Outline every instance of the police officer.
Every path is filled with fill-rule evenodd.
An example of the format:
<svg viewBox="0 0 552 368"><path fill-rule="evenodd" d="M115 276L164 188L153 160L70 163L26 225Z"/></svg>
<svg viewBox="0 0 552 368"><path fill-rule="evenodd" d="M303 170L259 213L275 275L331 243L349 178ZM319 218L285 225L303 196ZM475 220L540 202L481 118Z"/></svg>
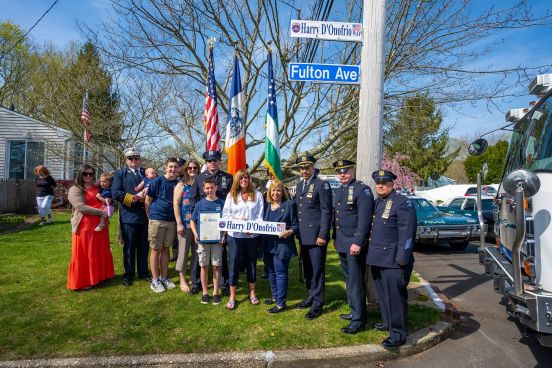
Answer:
<svg viewBox="0 0 552 368"><path fill-rule="evenodd" d="M207 169L194 177L194 181L191 190L191 203L192 211L198 201L206 197L205 193L203 191L203 181L207 178L214 178L217 185L216 196L224 201L232 185L233 177L228 173L220 170L221 162L221 155L220 151L210 150L204 153L203 157L206 163ZM228 279L229 273L228 264L227 249L225 245L223 248L223 253L221 279L221 289L223 295L229 295L229 288ZM201 285L193 285L190 291L190 294L197 294L201 289ZM193 265L191 273L194 271ZM197 279L199 280L199 274Z"/></svg>
<svg viewBox="0 0 552 368"><path fill-rule="evenodd" d="M334 210L335 226L334 232L336 249L338 253L346 285L347 299L350 309L350 314L339 315L342 319L350 321L348 326L341 328L342 332L348 334L354 334L364 328L367 314L365 298L366 294L364 277L366 264L367 237L370 231L374 201L373 195L369 187L363 183L355 179L354 168L355 162L347 160L338 160L332 164L338 174L341 185L337 190L335 196L335 206Z"/></svg>
<svg viewBox="0 0 552 368"><path fill-rule="evenodd" d="M137 267L138 277L150 282L152 281L148 271L148 252L149 250L147 228L148 228L148 220L145 211L144 202L137 195L135 187L139 185L145 176L145 170L140 167L141 161L141 157L139 149L131 147L124 150L126 166L116 171L115 171L111 190L114 199L119 202L119 216L121 233L123 242L123 254L124 272L122 282L123 286L132 286L135 275L135 267Z"/></svg>
<svg viewBox="0 0 552 368"><path fill-rule="evenodd" d="M326 253L331 224L332 212L332 193L329 183L316 177L314 165L317 159L310 155L302 155L296 159L302 179L297 183L295 201L297 206L299 227L301 255L304 269L304 277L308 294L307 298L296 305L296 309L303 309L310 308L304 317L309 321L321 316L324 304L325 270Z"/></svg>
<svg viewBox="0 0 552 368"><path fill-rule="evenodd" d="M391 172L384 169L373 172L372 177L376 184L376 192L379 197L376 201L369 247L367 257L367 262L371 267L383 323L377 323L374 327L380 330L389 330L389 337L382 342L382 346L389 349L397 348L405 342L407 335L407 287L413 267L414 260L412 252L415 239L417 219L415 210L410 200L393 189L393 181L397 177Z"/></svg>

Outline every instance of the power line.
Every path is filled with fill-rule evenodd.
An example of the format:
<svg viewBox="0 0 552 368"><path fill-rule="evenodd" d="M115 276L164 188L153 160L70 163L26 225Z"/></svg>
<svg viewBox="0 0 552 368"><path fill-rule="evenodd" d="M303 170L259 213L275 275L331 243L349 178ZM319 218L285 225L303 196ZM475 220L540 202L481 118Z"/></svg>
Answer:
<svg viewBox="0 0 552 368"><path fill-rule="evenodd" d="M18 41L14 43L10 49L1 55L0 59L3 59L4 56L8 54L22 41L26 38L26 37L50 11L58 2L60 0L55 0L50 6L41 16L30 28Z"/></svg>

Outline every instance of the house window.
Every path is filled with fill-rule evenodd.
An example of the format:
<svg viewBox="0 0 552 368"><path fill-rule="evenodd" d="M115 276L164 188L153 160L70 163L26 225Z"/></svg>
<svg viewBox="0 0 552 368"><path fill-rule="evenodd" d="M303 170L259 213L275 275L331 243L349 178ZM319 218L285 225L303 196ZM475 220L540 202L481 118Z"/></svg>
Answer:
<svg viewBox="0 0 552 368"><path fill-rule="evenodd" d="M9 145L9 163L8 167L9 173L9 178L26 179L34 178L34 169L37 165L44 164L45 143L41 142L19 141L11 141Z"/></svg>

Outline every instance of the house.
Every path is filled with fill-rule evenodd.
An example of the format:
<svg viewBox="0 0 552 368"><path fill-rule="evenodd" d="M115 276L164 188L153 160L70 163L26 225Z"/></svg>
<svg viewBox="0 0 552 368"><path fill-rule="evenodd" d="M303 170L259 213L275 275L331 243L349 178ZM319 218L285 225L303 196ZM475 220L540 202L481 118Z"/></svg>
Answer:
<svg viewBox="0 0 552 368"><path fill-rule="evenodd" d="M36 166L42 164L48 168L55 179L73 179L75 170L82 163L83 151L83 145L76 142L71 137L71 133L63 129L51 126L41 121L4 107L0 106L0 178L30 179L35 177L33 171Z"/></svg>

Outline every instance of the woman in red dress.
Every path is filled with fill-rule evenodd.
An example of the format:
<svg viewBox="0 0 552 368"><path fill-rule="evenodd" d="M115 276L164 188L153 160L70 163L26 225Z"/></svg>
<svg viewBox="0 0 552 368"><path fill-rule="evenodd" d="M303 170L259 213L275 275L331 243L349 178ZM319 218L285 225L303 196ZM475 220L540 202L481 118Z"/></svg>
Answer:
<svg viewBox="0 0 552 368"><path fill-rule="evenodd" d="M102 202L96 198L99 189L95 182L95 169L87 164L81 166L75 179L75 185L69 189L68 199L73 208L71 220L72 232L72 258L69 266L67 287L72 290L83 290L91 288L97 285L101 282L114 276L114 269L109 240L109 226L104 227L102 231L98 232L94 230L98 225L101 217L107 217L106 213L101 210Z"/></svg>

